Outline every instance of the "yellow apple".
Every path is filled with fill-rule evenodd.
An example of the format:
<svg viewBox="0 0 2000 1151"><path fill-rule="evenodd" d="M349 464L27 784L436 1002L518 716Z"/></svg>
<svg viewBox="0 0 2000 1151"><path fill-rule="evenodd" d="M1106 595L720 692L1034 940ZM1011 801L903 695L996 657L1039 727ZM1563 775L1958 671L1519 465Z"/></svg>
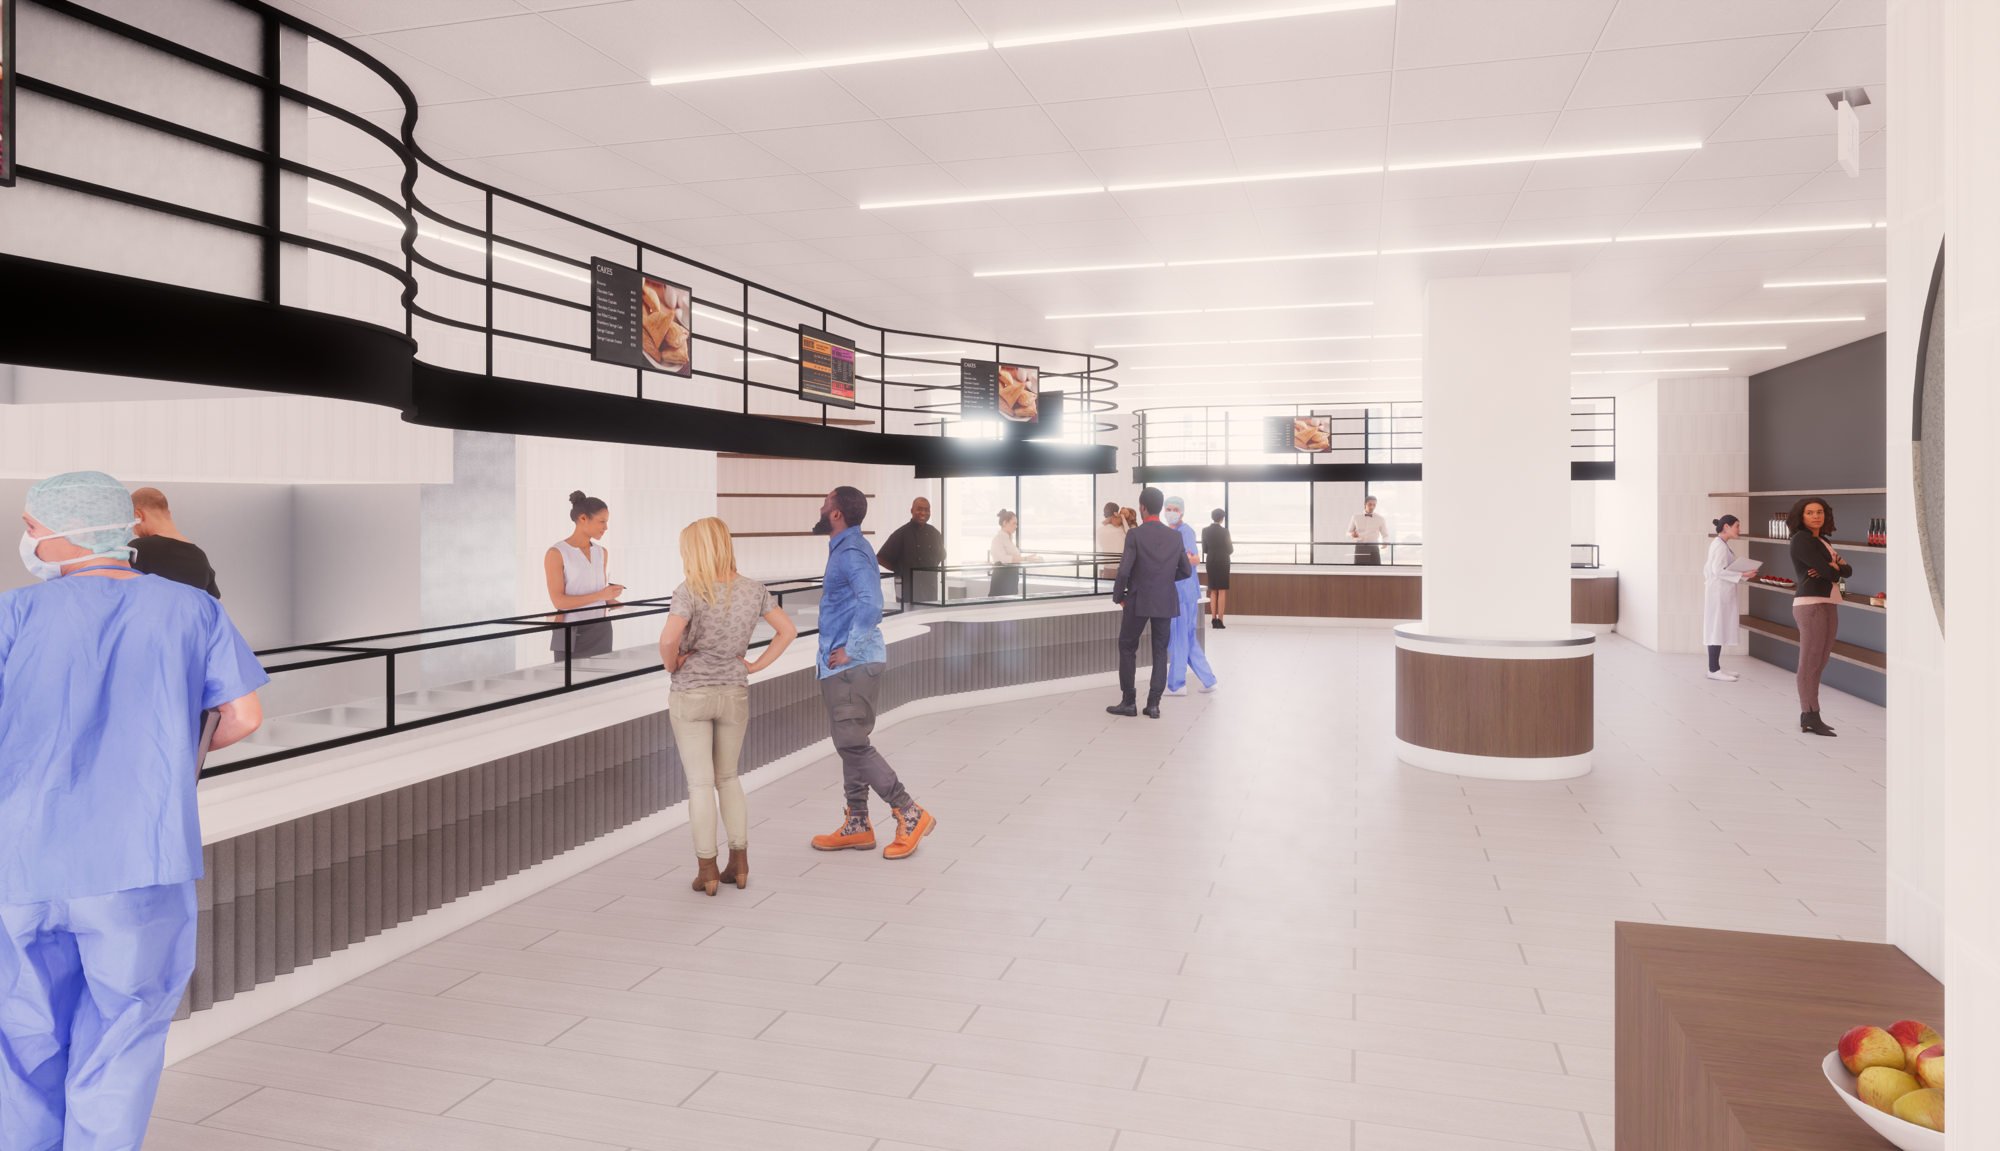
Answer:
<svg viewBox="0 0 2000 1151"><path fill-rule="evenodd" d="M1919 1054L1916 1067L1916 1076L1924 1087L1942 1090L1945 1086L1945 1049L1941 1043L1926 1048Z"/></svg>
<svg viewBox="0 0 2000 1151"><path fill-rule="evenodd" d="M1868 1068L1880 1066L1903 1070L1907 1063L1901 1044L1890 1033L1879 1027L1865 1025L1853 1028L1840 1037L1838 1049L1843 1065L1852 1073L1858 1075Z"/></svg>
<svg viewBox="0 0 2000 1151"><path fill-rule="evenodd" d="M1886 1113L1893 1113L1892 1108L1898 1098L1920 1089L1917 1080L1905 1071L1883 1066L1866 1068L1859 1076L1857 1093L1864 1102Z"/></svg>
<svg viewBox="0 0 2000 1151"><path fill-rule="evenodd" d="M1899 1042L1904 1052L1906 1070L1914 1071L1918 1054L1927 1048L1943 1042L1942 1037L1933 1029L1920 1021L1905 1019L1889 1025L1888 1033Z"/></svg>
<svg viewBox="0 0 2000 1151"><path fill-rule="evenodd" d="M1907 1093L1896 1099L1891 1112L1894 1116L1907 1122L1941 1132L1945 1131L1945 1107L1943 1090L1934 1088L1926 1088Z"/></svg>

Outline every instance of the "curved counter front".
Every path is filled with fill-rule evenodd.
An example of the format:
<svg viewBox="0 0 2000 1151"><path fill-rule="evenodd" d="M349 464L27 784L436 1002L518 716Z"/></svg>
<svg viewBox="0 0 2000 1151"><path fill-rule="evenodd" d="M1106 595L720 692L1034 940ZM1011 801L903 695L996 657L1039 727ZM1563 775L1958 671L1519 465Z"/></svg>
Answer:
<svg viewBox="0 0 2000 1151"><path fill-rule="evenodd" d="M1496 779L1537 780L1569 778L1587 773L1591 768L1594 710L1593 682L1595 634L1576 628L1569 637L1545 639L1493 639L1434 635L1421 622L1396 626L1396 733L1399 758L1412 765L1446 773Z"/></svg>

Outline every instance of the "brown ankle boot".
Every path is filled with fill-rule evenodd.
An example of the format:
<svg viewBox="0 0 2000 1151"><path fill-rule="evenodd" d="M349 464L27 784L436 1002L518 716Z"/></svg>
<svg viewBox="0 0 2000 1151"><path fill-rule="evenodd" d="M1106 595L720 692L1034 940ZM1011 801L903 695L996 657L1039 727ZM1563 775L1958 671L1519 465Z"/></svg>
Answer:
<svg viewBox="0 0 2000 1151"><path fill-rule="evenodd" d="M733 884L740 889L746 888L748 871L747 860L747 847L739 849L731 847L727 864L717 873L721 884Z"/></svg>
<svg viewBox="0 0 2000 1151"><path fill-rule="evenodd" d="M718 892L719 878L716 861L713 857L698 858L698 873L692 884L692 890L705 893L712 897Z"/></svg>

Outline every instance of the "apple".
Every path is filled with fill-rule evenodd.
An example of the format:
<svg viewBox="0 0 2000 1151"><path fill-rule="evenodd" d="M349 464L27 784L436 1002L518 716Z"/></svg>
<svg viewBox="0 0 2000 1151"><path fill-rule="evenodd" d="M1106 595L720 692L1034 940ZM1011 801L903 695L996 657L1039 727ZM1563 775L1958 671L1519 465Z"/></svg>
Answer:
<svg viewBox="0 0 2000 1151"><path fill-rule="evenodd" d="M1859 1076L1857 1093L1864 1102L1886 1113L1893 1113L1892 1108L1897 1099L1921 1088L1915 1077L1904 1071L1884 1066L1866 1068Z"/></svg>
<svg viewBox="0 0 2000 1151"><path fill-rule="evenodd" d="M1840 1037L1838 1051L1844 1066L1852 1073L1858 1075L1868 1068L1880 1066L1903 1070L1908 1065L1902 1046L1895 1037L1880 1027L1865 1025L1855 1027Z"/></svg>
<svg viewBox="0 0 2000 1151"><path fill-rule="evenodd" d="M1891 1112L1895 1117L1913 1124L1941 1132L1945 1131L1945 1114L1944 1091L1936 1088L1926 1088L1907 1093L1896 1099Z"/></svg>
<svg viewBox="0 0 2000 1151"><path fill-rule="evenodd" d="M1942 1038L1934 1029L1919 1021L1905 1019L1889 1025L1888 1032L1902 1046L1905 1057L1905 1068L1914 1071L1918 1054L1927 1048L1943 1042Z"/></svg>
<svg viewBox="0 0 2000 1151"><path fill-rule="evenodd" d="M1916 1067L1916 1075L1923 1087L1942 1090L1945 1085L1945 1052L1943 1044L1936 1044L1924 1049L1918 1056Z"/></svg>

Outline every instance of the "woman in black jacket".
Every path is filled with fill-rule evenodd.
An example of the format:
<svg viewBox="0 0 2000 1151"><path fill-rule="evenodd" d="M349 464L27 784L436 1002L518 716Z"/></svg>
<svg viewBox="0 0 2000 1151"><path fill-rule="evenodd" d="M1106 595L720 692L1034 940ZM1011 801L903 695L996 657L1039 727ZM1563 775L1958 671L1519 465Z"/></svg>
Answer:
<svg viewBox="0 0 2000 1151"><path fill-rule="evenodd" d="M1798 627L1800 646L1797 676L1802 732L1831 737L1837 733L1821 721L1818 696L1821 677L1833 649L1838 627L1839 581L1852 574L1851 566L1843 561L1830 542L1835 525L1830 505L1820 497L1801 498L1790 511L1786 521L1791 531L1790 553L1795 571L1794 617Z"/></svg>

